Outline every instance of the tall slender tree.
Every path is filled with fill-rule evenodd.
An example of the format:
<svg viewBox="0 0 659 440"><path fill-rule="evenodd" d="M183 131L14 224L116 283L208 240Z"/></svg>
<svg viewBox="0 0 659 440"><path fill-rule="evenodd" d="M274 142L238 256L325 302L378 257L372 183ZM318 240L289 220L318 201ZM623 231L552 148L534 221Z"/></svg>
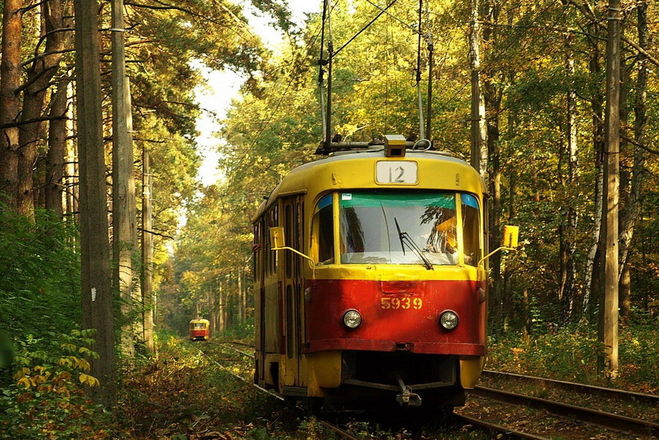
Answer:
<svg viewBox="0 0 659 440"><path fill-rule="evenodd" d="M480 4L479 0L470 0L469 56L471 75L471 164L485 180L487 177L487 161L488 157L487 144L487 128L485 110L485 104L482 95L481 72L481 35L479 15Z"/></svg>
<svg viewBox="0 0 659 440"><path fill-rule="evenodd" d="M94 349L100 356L92 362L92 373L107 385L112 376L114 364L114 332L108 230L104 153L103 140L103 125L101 109L101 92L98 25L98 5L96 0L74 0L75 21L77 125L78 133L80 190L80 230L83 327L95 329L95 340Z"/></svg>
<svg viewBox="0 0 659 440"><path fill-rule="evenodd" d="M3 6L2 29L2 56L0 60L0 124L3 128L0 128L0 201L5 202L10 209L17 209L18 183L18 157L20 145L19 140L19 131L17 123L20 111L20 100L17 92L21 84L22 77L21 62L22 21L24 0L5 0Z"/></svg>
<svg viewBox="0 0 659 440"><path fill-rule="evenodd" d="M647 114L647 103L648 63L647 56L640 52L637 56L637 76L634 100L634 123L633 127L634 147L632 172L629 199L623 214L620 235L620 254L621 286L623 290L621 294L621 313L628 313L630 306L630 284L623 274L629 275L629 261L635 229L641 213L642 203L642 189L644 181L645 169L645 154L644 147L646 134ZM638 44L643 50L647 50L649 45L648 18L647 13L648 5L647 1L640 1L637 6L637 26Z"/></svg>
<svg viewBox="0 0 659 440"><path fill-rule="evenodd" d="M143 152L142 160L143 174L142 187L143 185L142 202L142 267L141 288L143 308L143 327L144 339L147 349L151 352L155 352L154 337L154 297L152 280L153 262L152 207L152 192L153 194L150 152L145 145Z"/></svg>
<svg viewBox="0 0 659 440"><path fill-rule="evenodd" d="M67 105L67 92L69 81L67 78L60 81L51 101L51 107L50 114L51 120L49 125L48 142L48 150L46 160L46 181L45 194L46 209L52 210L60 217L63 215L62 190L64 186L64 161L66 150L66 144L67 132L66 123Z"/></svg>
<svg viewBox="0 0 659 440"><path fill-rule="evenodd" d="M605 236L603 254L603 300L600 312L601 318L601 341L603 345L603 367L608 377L616 377L618 368L618 286L619 282L618 271L618 225L620 130L620 57L621 17L620 0L609 0L608 11L608 32L606 56L606 103L605 124L606 130L605 171L604 200Z"/></svg>
<svg viewBox="0 0 659 440"><path fill-rule="evenodd" d="M127 354L132 354L135 336L132 323L126 317L130 315L134 303L133 258L137 240L136 223L135 183L133 172L132 123L130 85L126 70L125 51L123 0L112 0L112 119L113 147L112 151L113 211L112 221L113 225L113 277L115 290L119 291L122 302L122 310L126 324L121 333L122 349Z"/></svg>
<svg viewBox="0 0 659 440"><path fill-rule="evenodd" d="M22 86L23 92L23 102L19 135L20 150L18 168L18 179L17 196L18 212L29 217L33 217L35 205L34 171L38 156L38 143L44 122L40 120L43 115L46 96L51 80L57 73L65 48L70 42L70 28L66 27L68 20L65 15L70 14L70 3L66 0L50 0L41 4L41 15L44 22L44 32L38 41L46 40L43 52L34 57L28 69L26 85Z"/></svg>

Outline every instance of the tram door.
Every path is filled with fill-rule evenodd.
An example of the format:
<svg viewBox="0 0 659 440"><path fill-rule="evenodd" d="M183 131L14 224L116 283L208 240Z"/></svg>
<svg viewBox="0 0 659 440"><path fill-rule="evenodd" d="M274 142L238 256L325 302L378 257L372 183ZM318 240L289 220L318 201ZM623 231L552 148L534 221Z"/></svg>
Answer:
<svg viewBox="0 0 659 440"><path fill-rule="evenodd" d="M289 387L300 386L299 377L303 326L301 317L303 316L302 285L302 258L290 251L284 251L281 256L283 261L283 277L282 290L284 319L283 332L284 340L283 385ZM281 219L285 230L285 241L286 245L303 252L303 197L295 196L282 199Z"/></svg>

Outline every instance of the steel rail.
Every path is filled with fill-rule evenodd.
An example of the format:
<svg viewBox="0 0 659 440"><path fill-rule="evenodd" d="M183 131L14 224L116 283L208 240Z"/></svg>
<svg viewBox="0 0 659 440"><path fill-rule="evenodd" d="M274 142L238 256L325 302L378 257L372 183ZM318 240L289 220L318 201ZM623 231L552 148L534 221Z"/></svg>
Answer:
<svg viewBox="0 0 659 440"><path fill-rule="evenodd" d="M554 401L481 386L476 386L470 393L492 399L514 404L519 404L534 408L543 409L558 415L567 416L613 429L640 434L659 436L659 424L643 420L578 406L558 402Z"/></svg>
<svg viewBox="0 0 659 440"><path fill-rule="evenodd" d="M254 354L243 351L231 346L229 342L220 342L219 344L225 346L231 350L232 350L246 357L253 359L256 358Z"/></svg>
<svg viewBox="0 0 659 440"><path fill-rule="evenodd" d="M464 424L472 424L483 430L487 431L491 434L499 434L503 436L501 437L496 436L492 438L526 439L524 440L549 440L549 438L514 430L501 425L488 422L468 416L459 414L454 414L453 417L458 421Z"/></svg>
<svg viewBox="0 0 659 440"><path fill-rule="evenodd" d="M560 380L514 373L490 370L483 370L483 375L493 377L505 377L535 382L541 382L545 384L559 387L604 395L611 397L637 401L655 405L659 402L659 396L652 394L629 391L625 390L598 386Z"/></svg>
<svg viewBox="0 0 659 440"><path fill-rule="evenodd" d="M238 341L224 341L227 343L238 345L239 345L250 348L254 349L254 345L246 343L245 343Z"/></svg>
<svg viewBox="0 0 659 440"><path fill-rule="evenodd" d="M360 439L356 437L344 430L323 419L317 418L316 417L317 422L336 433L349 440L358 440Z"/></svg>
<svg viewBox="0 0 659 440"><path fill-rule="evenodd" d="M285 402L286 400L284 397L272 391L259 386L258 384L250 383L249 380L229 370L228 369L212 359L208 358L202 350L199 350L210 362L214 364L223 371L229 374L235 378L245 383L250 384L257 390L266 394L270 397ZM360 440L346 431L323 419L317 417L316 419L318 423L349 440ZM232 347L228 347L240 353L245 354L253 358L255 356L243 352ZM226 342L222 344L227 344Z"/></svg>

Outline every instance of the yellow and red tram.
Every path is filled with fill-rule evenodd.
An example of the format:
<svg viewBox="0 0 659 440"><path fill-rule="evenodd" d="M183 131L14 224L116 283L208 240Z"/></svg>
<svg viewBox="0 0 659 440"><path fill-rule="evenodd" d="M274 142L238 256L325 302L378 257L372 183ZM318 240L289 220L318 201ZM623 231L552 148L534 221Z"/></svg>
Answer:
<svg viewBox="0 0 659 440"><path fill-rule="evenodd" d="M189 337L191 341L207 341L209 337L209 321L201 318L192 319L189 323Z"/></svg>
<svg viewBox="0 0 659 440"><path fill-rule="evenodd" d="M481 373L486 352L486 269L483 261L487 253L486 202L482 180L473 168L461 160L439 152L396 149L386 145L359 151L345 151L301 166L291 171L261 206L254 220L256 347L255 383L288 396L351 400L388 397L402 405L417 406L427 402L448 407L464 404L464 389L473 388Z"/></svg>

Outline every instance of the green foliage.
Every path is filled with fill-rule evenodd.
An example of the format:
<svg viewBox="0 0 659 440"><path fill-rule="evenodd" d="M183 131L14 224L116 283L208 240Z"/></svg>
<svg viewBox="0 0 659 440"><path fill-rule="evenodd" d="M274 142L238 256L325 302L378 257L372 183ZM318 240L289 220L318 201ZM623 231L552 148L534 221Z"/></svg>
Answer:
<svg viewBox="0 0 659 440"><path fill-rule="evenodd" d="M611 383L603 383L597 371L597 355L601 348L597 340L597 332L592 327L575 325L551 330L533 337L510 333L502 336L494 336L490 338L487 368L522 373L586 383L611 385ZM656 360L659 356L658 329L650 322L644 322L620 329L620 375L612 385L622 388L653 392L659 380L659 373L656 368Z"/></svg>
<svg viewBox="0 0 659 440"><path fill-rule="evenodd" d="M74 246L78 232L68 223L61 221L45 211L38 211L35 223L0 208L0 265L2 272L0 279L0 330L14 337L29 333L39 338L49 332L66 333L80 321L80 310L79 287L80 279L79 256Z"/></svg>
<svg viewBox="0 0 659 440"><path fill-rule="evenodd" d="M215 335L215 337L219 336L225 339L233 341L247 341L248 344L254 340L255 331L254 318L249 316L244 322L240 322L233 325L228 328L219 335Z"/></svg>
<svg viewBox="0 0 659 440"><path fill-rule="evenodd" d="M16 366L14 376L14 383L0 390L0 438L15 439L34 439L109 438L110 433L105 427L110 424L101 407L90 401L85 388L99 386L98 380L88 374L90 369L90 360L99 356L89 348L93 342L91 330L83 331L74 330L67 334L59 334L46 332L42 338L36 338L28 334L17 341Z"/></svg>

